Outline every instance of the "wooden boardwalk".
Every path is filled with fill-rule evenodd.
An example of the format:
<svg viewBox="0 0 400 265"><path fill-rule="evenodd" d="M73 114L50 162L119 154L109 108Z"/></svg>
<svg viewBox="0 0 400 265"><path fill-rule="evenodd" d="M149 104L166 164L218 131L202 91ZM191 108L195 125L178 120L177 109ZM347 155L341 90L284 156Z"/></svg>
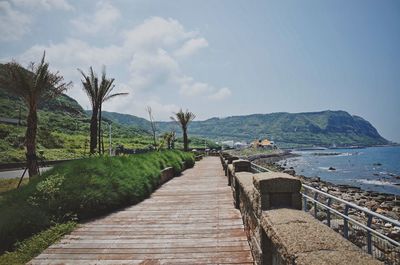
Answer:
<svg viewBox="0 0 400 265"><path fill-rule="evenodd" d="M227 184L227 180L223 173L218 157L207 157L196 163L195 167L184 172L182 176L173 179L154 192L150 198L138 204L96 220L82 225L71 234L65 237L58 243L51 246L28 264L141 264L145 265L180 264L254 264L243 227L240 212L233 207L231 191Z"/></svg>

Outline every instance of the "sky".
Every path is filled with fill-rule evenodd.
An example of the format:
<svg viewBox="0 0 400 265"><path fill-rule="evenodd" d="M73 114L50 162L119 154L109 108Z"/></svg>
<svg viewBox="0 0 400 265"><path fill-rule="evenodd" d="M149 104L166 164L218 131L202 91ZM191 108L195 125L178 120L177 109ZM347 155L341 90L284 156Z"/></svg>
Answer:
<svg viewBox="0 0 400 265"><path fill-rule="evenodd" d="M233 0L165 0L161 1L147 0L0 0L0 62L5 63L13 59L25 66L31 61L39 61L44 50L52 71L57 71L74 84L67 94L75 99L87 110L91 106L82 89L78 67L87 73L90 66L100 74L104 65L108 76L115 78L115 92L129 92L128 96L116 98L104 104L103 110L113 111L146 117L145 106L151 106L156 120L168 120L170 116L181 108L193 111L199 120L215 117L261 113L284 112L304 112L328 110L345 110L351 114L360 116L371 122L385 138L400 143L400 2L396 0L373 1L365 0L302 0L257 1Z"/></svg>

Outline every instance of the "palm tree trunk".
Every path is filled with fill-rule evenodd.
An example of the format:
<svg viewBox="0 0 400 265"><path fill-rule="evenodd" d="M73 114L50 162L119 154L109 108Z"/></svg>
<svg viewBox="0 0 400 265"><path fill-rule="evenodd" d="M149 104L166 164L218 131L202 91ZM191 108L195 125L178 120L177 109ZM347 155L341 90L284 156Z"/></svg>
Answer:
<svg viewBox="0 0 400 265"><path fill-rule="evenodd" d="M188 150L188 142L187 129L185 128L183 128L183 137L184 147L184 151L187 152Z"/></svg>
<svg viewBox="0 0 400 265"><path fill-rule="evenodd" d="M99 119L98 134L98 140L99 146L98 151L100 155L102 153L101 146L101 127L102 111L102 105L100 102L99 111Z"/></svg>
<svg viewBox="0 0 400 265"><path fill-rule="evenodd" d="M97 134L98 112L98 108L99 107L95 106L93 108L90 126L90 154L94 154L96 152L97 142Z"/></svg>
<svg viewBox="0 0 400 265"><path fill-rule="evenodd" d="M102 145L101 143L102 149L102 154L104 154L104 140L103 133L101 137L101 141Z"/></svg>
<svg viewBox="0 0 400 265"><path fill-rule="evenodd" d="M36 153L36 144L37 124L38 120L37 115L36 106L32 106L34 107L30 107L29 112L27 119L26 142L26 151L27 151L26 155L27 165L29 176L29 178L31 178L39 173L38 164Z"/></svg>

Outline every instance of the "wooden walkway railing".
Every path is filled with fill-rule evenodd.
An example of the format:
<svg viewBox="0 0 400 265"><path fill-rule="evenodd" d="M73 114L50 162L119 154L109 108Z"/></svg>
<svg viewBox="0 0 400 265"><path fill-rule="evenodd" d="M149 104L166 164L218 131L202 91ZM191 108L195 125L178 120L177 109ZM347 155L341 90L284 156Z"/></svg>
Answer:
<svg viewBox="0 0 400 265"><path fill-rule="evenodd" d="M254 264L244 230L240 212L234 208L231 191L221 168L219 157L207 157L196 163L194 168L186 170L182 176L173 179L154 192L150 198L136 205L114 213L102 218L82 225L69 235L50 247L28 264L138 264L238 264Z"/></svg>

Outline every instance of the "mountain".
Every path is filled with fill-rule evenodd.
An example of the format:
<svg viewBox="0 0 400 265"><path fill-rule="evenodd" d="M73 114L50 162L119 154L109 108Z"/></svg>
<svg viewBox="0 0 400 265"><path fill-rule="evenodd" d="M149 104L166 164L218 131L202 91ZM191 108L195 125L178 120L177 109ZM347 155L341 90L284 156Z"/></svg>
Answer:
<svg viewBox="0 0 400 265"><path fill-rule="evenodd" d="M235 116L224 118L214 118L203 121L193 122L189 129L190 133L201 136L223 140L229 139L251 141L255 139L263 138L267 137L282 145L293 145L350 146L354 145L361 146L380 145L390 143L385 139L379 135L378 131L367 121L360 117L351 115L344 111L322 111L320 112L298 113L285 113L257 114L242 116ZM168 123L162 123L161 128L168 127Z"/></svg>
<svg viewBox="0 0 400 265"><path fill-rule="evenodd" d="M285 113L257 114L241 116L234 116L223 118L213 118L203 121L193 121L189 126L189 134L200 137L216 140L252 141L256 139L264 138L268 138L273 140L281 146L308 146L312 145L325 146L365 146L389 144L368 121L360 117L351 115L344 111L328 111L301 113ZM146 130L150 130L150 123L145 119L130 115L117 113L105 112L104 116L112 120L128 125L135 125ZM172 122L156 122L157 129L161 132L173 130L180 131L179 127L176 123Z"/></svg>
<svg viewBox="0 0 400 265"><path fill-rule="evenodd" d="M121 124L130 126L134 126L143 129L147 131L151 131L151 126L149 121L143 118L132 115L127 114L123 114L115 112L102 111L102 117L111 121ZM91 111L87 111L87 113L91 114Z"/></svg>
<svg viewBox="0 0 400 265"><path fill-rule="evenodd" d="M369 122L360 117L351 115L344 111L331 111L301 113L285 113L257 114L241 116L234 116L223 118L213 118L203 121L193 121L189 127L189 135L216 140L226 140L251 141L262 138L268 138L283 146L305 146L309 145L330 146L365 146L389 144ZM61 97L41 103L39 109L39 127L44 131L63 133L68 136L76 134L87 135L89 128L90 111L86 111L73 99L63 94ZM126 114L103 111L103 116L106 122L112 122L113 136L130 140L120 142L128 146L145 146L149 140L132 140L137 136L149 137L150 122L146 119ZM22 121L26 116L26 109L22 101L16 97L9 94L0 88L0 118L18 118L21 109ZM180 131L180 127L176 123L172 122L157 122L156 125L159 133L172 130ZM39 139L45 147L48 133L41 137ZM0 72L3 67L0 63Z"/></svg>

